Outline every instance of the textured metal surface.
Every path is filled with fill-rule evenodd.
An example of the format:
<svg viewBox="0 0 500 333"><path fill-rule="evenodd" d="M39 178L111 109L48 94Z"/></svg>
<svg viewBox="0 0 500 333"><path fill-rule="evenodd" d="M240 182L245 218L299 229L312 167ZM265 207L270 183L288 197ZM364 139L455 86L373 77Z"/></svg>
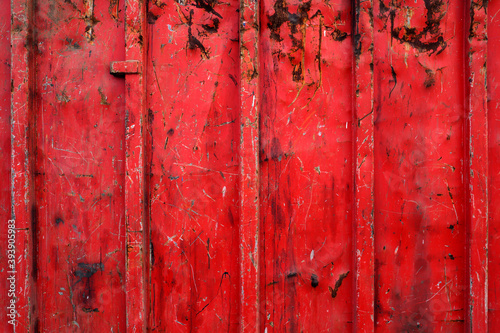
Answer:
<svg viewBox="0 0 500 333"><path fill-rule="evenodd" d="M326 332L495 332L500 325L499 262L495 254L500 247L500 206L498 196L500 164L499 90L500 10L499 1L407 0L227 0L146 1L136 0L17 0L0 2L0 215L4 228L0 234L0 308L8 306L7 220L16 220L16 332L189 332ZM14 331L14 327L2 319L0 332Z"/></svg>

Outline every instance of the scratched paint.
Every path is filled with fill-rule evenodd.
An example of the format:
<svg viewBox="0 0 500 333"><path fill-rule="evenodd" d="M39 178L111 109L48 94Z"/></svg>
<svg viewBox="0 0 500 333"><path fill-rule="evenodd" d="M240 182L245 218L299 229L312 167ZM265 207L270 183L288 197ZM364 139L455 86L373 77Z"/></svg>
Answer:
<svg viewBox="0 0 500 333"><path fill-rule="evenodd" d="M4 250L7 243L7 222L11 217L10 176L10 163L11 149L10 126L10 59L11 55L10 48L10 40L11 36L10 29L10 3L3 1L0 5L0 76L2 79L0 81L0 178L0 220L6 222L1 224L6 227L0 231L0 242L2 251L0 253L0 265L5 269L7 266L7 254ZM0 298L0 306L3 310L7 308L9 299L7 296L8 284L2 273L0 283L0 291L3 295ZM7 332L10 328L6 320L0 321L0 331Z"/></svg>
<svg viewBox="0 0 500 333"><path fill-rule="evenodd" d="M498 2L435 0L308 0L236 0L118 1L114 0L52 1L16 0L0 3L0 185L1 219L15 216L18 229L18 332L96 331L131 332L137 331L382 332L477 332L494 331L500 322L497 275L500 265L494 254L499 245L497 195L498 176L497 54L500 49ZM0 268L0 292L6 296L5 266ZM0 233L0 248L6 247L5 233ZM13 330L2 320L0 332ZM0 265L5 265L4 250L0 255ZM3 309L8 298L0 297Z"/></svg>
<svg viewBox="0 0 500 333"><path fill-rule="evenodd" d="M375 181L375 244L376 256L375 279L377 315L376 322L381 330L409 331L418 329L459 331L464 329L466 284L466 254L464 245L466 234L464 167L464 121L465 109L463 91L465 77L463 72L464 54L463 25L454 23L464 14L463 5L436 1L415 4L408 2L393 4L385 1L374 11L375 37L379 44L375 49L375 174L379 175ZM407 276L403 281L399 276Z"/></svg>
<svg viewBox="0 0 500 333"><path fill-rule="evenodd" d="M490 2L488 10L488 63L487 61L488 70L487 74L488 80L488 108L489 116L488 120L489 130L489 144L488 142L490 160L489 165L490 184L489 191L489 221L490 225L489 232L489 253L495 253L499 250L500 244L498 235L500 231L500 208L498 192L500 184L500 163L499 159L500 155L500 135L499 120L500 87L498 83L500 70L499 65L495 58L500 50L500 32L499 17L494 15L500 11L500 2ZM489 277L488 300L489 300L488 327L493 332L500 324L500 315L498 314L500 307L500 299L497 292L500 288L499 281L495 277L500 275L500 261L493 255L489 257Z"/></svg>
<svg viewBox="0 0 500 333"><path fill-rule="evenodd" d="M109 62L124 56L123 17L112 17L108 3L95 1L74 3L70 1L38 2L28 17L32 22L34 30L31 37L35 39L29 60L29 66L37 69L30 72L29 102L32 106L29 116L32 124L29 149L33 179L30 185L36 190L29 203L30 218L29 229L33 237L29 246L29 256L18 257L20 261L30 260L33 294L29 301L33 311L30 316L21 318L20 328L47 331L94 330L98 328L110 331L125 331L123 276L125 272L123 226L124 112L123 108L124 88L123 80L109 75ZM19 228L23 220L21 214L15 214ZM13 110L15 117L25 106L20 106ZM26 298L21 297L18 307L22 309ZM17 279L22 288L22 279Z"/></svg>
<svg viewBox="0 0 500 333"><path fill-rule="evenodd" d="M239 212L238 208L239 86L238 2L230 1L223 4L213 1L151 2L148 11L149 52L147 93L152 145L149 149L151 230L151 311L149 319L150 328L159 332L197 330L201 331L234 330L238 327L239 300L238 241Z"/></svg>
<svg viewBox="0 0 500 333"><path fill-rule="evenodd" d="M260 74L262 91L260 161L261 199L260 203L264 250L262 297L265 326L267 331L340 330L352 330L352 279L347 278L352 268L352 177L352 72L353 54L351 35L351 6L349 1L334 1L327 4L320 1L263 1L262 6L260 61Z"/></svg>

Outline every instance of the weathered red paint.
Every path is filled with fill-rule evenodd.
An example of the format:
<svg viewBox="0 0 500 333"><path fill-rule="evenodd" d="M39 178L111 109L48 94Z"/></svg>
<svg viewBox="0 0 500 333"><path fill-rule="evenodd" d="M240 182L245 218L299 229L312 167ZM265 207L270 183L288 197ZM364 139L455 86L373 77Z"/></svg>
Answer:
<svg viewBox="0 0 500 333"><path fill-rule="evenodd" d="M97 331L130 332L200 331L317 332L495 331L500 324L499 274L500 262L493 253L500 248L499 164L499 93L500 5L498 1L406 0L241 0L217 1L16 0L0 2L0 217L5 227L0 236L0 248L7 249L7 219L16 219L16 284L18 320L15 332ZM0 307L8 306L7 259L5 250L0 253ZM14 331L6 320L1 320L0 332Z"/></svg>
<svg viewBox="0 0 500 333"><path fill-rule="evenodd" d="M11 138L10 134L11 85L10 81L11 69L10 49L11 41L10 21L11 17L11 9L10 2L0 2L0 76L2 79L0 81L0 213L1 225L6 227L1 229L0 236L0 240L1 244L7 244L8 239L7 226L7 222L11 217L11 194L10 190L11 178ZM3 294L0 298L0 307L5 310L9 304L8 298L4 297L5 293L9 288L9 284L2 274L0 282L0 290ZM0 257L0 265L7 268L8 262L7 253L4 246L1 246ZM6 332L10 329L6 319L0 322L0 331Z"/></svg>
<svg viewBox="0 0 500 333"><path fill-rule="evenodd" d="M142 72L141 64L143 63L138 60L129 60L127 61L116 61L111 63L110 73L119 75L130 74L138 74Z"/></svg>

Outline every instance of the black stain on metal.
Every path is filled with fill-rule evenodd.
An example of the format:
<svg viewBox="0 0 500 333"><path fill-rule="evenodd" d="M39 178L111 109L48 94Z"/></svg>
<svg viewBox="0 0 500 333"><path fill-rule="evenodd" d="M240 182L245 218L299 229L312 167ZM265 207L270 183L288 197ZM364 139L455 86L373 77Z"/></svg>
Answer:
<svg viewBox="0 0 500 333"><path fill-rule="evenodd" d="M104 271L104 265L101 261L100 263L91 264L85 263L79 263L77 264L78 268L74 271L74 275L79 278L74 284L77 284L85 278L89 279L90 278L96 273L99 271Z"/></svg>
<svg viewBox="0 0 500 333"><path fill-rule="evenodd" d="M391 95L395 88L397 84L397 75L392 65L391 66L391 71L392 77L394 84L394 85L389 94L389 97L391 97Z"/></svg>
<svg viewBox="0 0 500 333"><path fill-rule="evenodd" d="M41 332L40 327L40 319L37 317L34 324L34 332L37 333Z"/></svg>
<svg viewBox="0 0 500 333"><path fill-rule="evenodd" d="M316 274L312 274L311 277L311 286L314 288L316 288L319 284L318 276Z"/></svg>
<svg viewBox="0 0 500 333"><path fill-rule="evenodd" d="M155 259L154 246L152 241L150 241L150 251L151 265L154 265L155 263Z"/></svg>
<svg viewBox="0 0 500 333"><path fill-rule="evenodd" d="M195 4L193 5L197 8L200 8L204 10L208 13L213 14L221 19L223 18L219 13L214 10L215 5L217 4L217 0L195 0Z"/></svg>
<svg viewBox="0 0 500 333"><path fill-rule="evenodd" d="M269 21L268 23L268 27L270 30L270 38L276 41L281 41L283 40L280 35L280 29L283 24L288 22L290 26L292 35L298 31L298 26L303 24L309 17L308 13L311 8L311 0L307 2L299 4L298 8L297 13L293 13L289 12L287 4L285 0L277 0L274 4L274 14L268 17Z"/></svg>
<svg viewBox="0 0 500 333"><path fill-rule="evenodd" d="M202 28L208 33L213 34L213 33L217 33L219 28L220 23L219 19L215 18L214 18L211 25L207 24L202 24Z"/></svg>
<svg viewBox="0 0 500 333"><path fill-rule="evenodd" d="M148 24L155 24L157 20L160 17L156 15L151 12L148 12L147 15L147 20Z"/></svg>
<svg viewBox="0 0 500 333"><path fill-rule="evenodd" d="M83 310L82 311L86 313L89 313L98 312L100 311L96 308L89 308L85 307L81 309Z"/></svg>
<svg viewBox="0 0 500 333"><path fill-rule="evenodd" d="M382 0L379 1L380 11L379 18L386 20L390 19L391 26L390 30L392 39L409 45L420 52L429 52L437 55L444 51L447 46L447 44L440 29L440 24L446 13L445 4L443 0L424 0L426 12L426 18L425 25L421 31L414 27L394 27L394 22L397 11L401 8L398 3L391 2L387 7Z"/></svg>
<svg viewBox="0 0 500 333"><path fill-rule="evenodd" d="M192 31L192 27L193 23L192 19L194 12L192 9L189 14L188 23L188 48L192 50L197 49L199 49L204 57L207 59L209 58L209 54L204 45L193 35Z"/></svg>
<svg viewBox="0 0 500 333"><path fill-rule="evenodd" d="M333 32L331 34L332 38L336 41L342 42L343 41L348 37L348 34L345 32L344 32L337 28L335 28Z"/></svg>
<svg viewBox="0 0 500 333"><path fill-rule="evenodd" d="M62 218L59 217L55 219L55 223L57 227L58 226L61 224L64 224L64 222Z"/></svg>
<svg viewBox="0 0 500 333"><path fill-rule="evenodd" d="M336 298L338 291L341 286L344 279L348 276L350 271L346 271L348 272L341 274L335 284L334 288L330 287L330 286L328 287L332 298Z"/></svg>
<svg viewBox="0 0 500 333"><path fill-rule="evenodd" d="M83 282L83 289L81 295L81 300L84 305L89 306L93 299L93 295L95 292L93 291L91 278L99 271L104 272L104 265L101 260L99 263L95 263L91 264L87 263L78 263L76 268L73 274L79 279L72 285L74 286L78 284L79 282Z"/></svg>
<svg viewBox="0 0 500 333"><path fill-rule="evenodd" d="M424 82L424 86L427 88L429 88L435 85L435 74L432 70L428 69L426 69L427 76L425 81Z"/></svg>
<svg viewBox="0 0 500 333"><path fill-rule="evenodd" d="M239 85L238 84L236 78L231 74L229 74L229 78L231 79L235 86Z"/></svg>
<svg viewBox="0 0 500 333"><path fill-rule="evenodd" d="M38 212L34 203L31 207L31 227L33 240L32 245L33 243L32 252L32 277L35 282L37 281L38 273L38 256L39 252L38 243L38 227L39 223L38 218Z"/></svg>
<svg viewBox="0 0 500 333"><path fill-rule="evenodd" d="M207 238L207 244L206 246L207 250L208 268L210 271L210 258L211 260L210 253L210 238Z"/></svg>

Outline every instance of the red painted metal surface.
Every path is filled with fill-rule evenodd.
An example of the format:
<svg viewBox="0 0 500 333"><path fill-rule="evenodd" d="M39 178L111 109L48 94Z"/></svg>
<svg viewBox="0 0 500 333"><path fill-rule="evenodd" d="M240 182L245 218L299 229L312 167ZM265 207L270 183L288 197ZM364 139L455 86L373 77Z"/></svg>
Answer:
<svg viewBox="0 0 500 333"><path fill-rule="evenodd" d="M124 1L82 0L17 0L0 2L0 216L4 228L0 234L0 280L1 332L82 332L102 330L112 332L244 332L496 332L500 324L499 261L494 254L500 248L499 161L500 152L499 97L500 5L497 1L409 0L230 0ZM8 222L15 219L15 273L8 267ZM16 302L16 326L9 324L6 311L11 299ZM15 297L9 295L10 275L15 278Z"/></svg>

